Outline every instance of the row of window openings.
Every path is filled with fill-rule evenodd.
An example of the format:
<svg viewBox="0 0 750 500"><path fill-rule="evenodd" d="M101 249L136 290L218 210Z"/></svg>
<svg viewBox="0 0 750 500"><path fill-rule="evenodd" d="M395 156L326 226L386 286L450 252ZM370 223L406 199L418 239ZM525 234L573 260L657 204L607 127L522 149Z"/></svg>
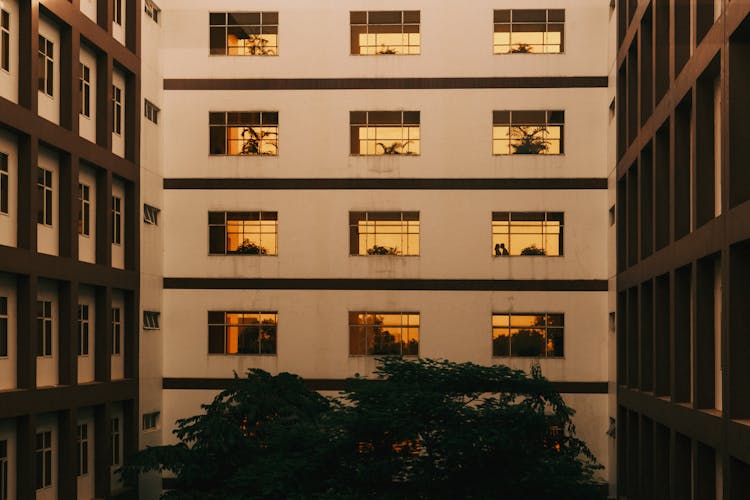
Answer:
<svg viewBox="0 0 750 500"><path fill-rule="evenodd" d="M41 357L48 357L53 355L53 324L52 301L37 301L37 349L36 356ZM90 336L90 315L89 304L78 304L78 329L77 356L89 356ZM8 335L9 329L8 298L0 295L0 358L8 357ZM111 308L112 318L111 330L112 344L111 355L120 355L122 347L122 316L121 307ZM153 311L143 311L143 330L155 330L160 328L159 323L160 313Z"/></svg>
<svg viewBox="0 0 750 500"><path fill-rule="evenodd" d="M564 153L564 111L526 110L493 111L492 148L494 155L532 154L537 155L559 155ZM350 155L419 155L421 151L420 111L351 111L350 116ZM209 155L252 156L275 156L279 154L279 113L268 111L252 111L248 112L209 112Z"/></svg>
<svg viewBox="0 0 750 500"><path fill-rule="evenodd" d="M492 212L492 256L563 256L563 243L564 214L560 212ZM350 255L377 255L418 256L420 252L420 227L419 212L349 212ZM245 255L278 255L278 212L209 212L209 254L216 255L238 254Z"/></svg>
<svg viewBox="0 0 750 500"><path fill-rule="evenodd" d="M500 313L492 315L492 355L496 357L564 357L564 313ZM416 312L373 312L355 311L348 314L349 346L349 356L388 355L418 355L420 331L420 314ZM263 355L277 355L278 312L246 312L208 311L208 354Z"/></svg>
<svg viewBox="0 0 750 500"><path fill-rule="evenodd" d="M565 11L561 9L506 9L493 11L493 54L521 53L528 54L551 54L564 52L564 33ZM417 55L421 54L420 11L351 11L350 16L351 46L349 51L353 55ZM209 14L210 55L275 56L279 54L278 32L279 28L279 12L224 12Z"/></svg>

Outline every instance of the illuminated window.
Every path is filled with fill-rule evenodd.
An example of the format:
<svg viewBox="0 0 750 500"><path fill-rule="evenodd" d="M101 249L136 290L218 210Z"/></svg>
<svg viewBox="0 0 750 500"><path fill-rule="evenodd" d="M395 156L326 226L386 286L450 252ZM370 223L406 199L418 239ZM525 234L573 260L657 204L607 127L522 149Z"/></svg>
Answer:
<svg viewBox="0 0 750 500"><path fill-rule="evenodd" d="M78 304L78 356L84 356L89 354L89 306L86 304Z"/></svg>
<svg viewBox="0 0 750 500"><path fill-rule="evenodd" d="M349 212L350 230L350 255L386 255L415 256L419 255L419 212Z"/></svg>
<svg viewBox="0 0 750 500"><path fill-rule="evenodd" d="M0 9L0 67L2 70L9 71L10 63L10 16L9 12Z"/></svg>
<svg viewBox="0 0 750 500"><path fill-rule="evenodd" d="M507 9L494 11L494 29L493 50L494 54L520 53L543 54L564 52L564 31L565 11L561 9Z"/></svg>
<svg viewBox="0 0 750 500"><path fill-rule="evenodd" d="M564 214L559 212L492 212L492 236L493 254L497 256L509 255L514 256L522 255L527 256L563 256L563 230Z"/></svg>
<svg viewBox="0 0 750 500"><path fill-rule="evenodd" d="M148 100L144 100L144 116L155 124L158 124L158 120L160 109L155 105Z"/></svg>
<svg viewBox="0 0 750 500"><path fill-rule="evenodd" d="M9 465L7 440L0 440L0 500L8 500L9 496L8 487L8 471Z"/></svg>
<svg viewBox="0 0 750 500"><path fill-rule="evenodd" d="M420 111L350 111L350 151L352 155L420 155Z"/></svg>
<svg viewBox="0 0 750 500"><path fill-rule="evenodd" d="M209 254L277 255L278 251L277 245L278 239L278 212L268 212L256 211L254 212L209 212Z"/></svg>
<svg viewBox="0 0 750 500"><path fill-rule="evenodd" d="M209 354L276 355L277 335L277 324L278 316L277 312L238 312L208 311L209 343Z"/></svg>
<svg viewBox="0 0 750 500"><path fill-rule="evenodd" d="M86 236L90 236L90 186L85 184L79 183L79 194L80 210L78 216L78 234Z"/></svg>
<svg viewBox="0 0 750 500"><path fill-rule="evenodd" d="M564 150L563 130L564 126L564 111L520 111L493 111L493 154L498 155L521 154L539 154L554 155L563 154Z"/></svg>
<svg viewBox="0 0 750 500"><path fill-rule="evenodd" d="M147 16L151 18L154 22L158 24L160 19L161 9L151 0L144 0L144 10Z"/></svg>
<svg viewBox="0 0 750 500"><path fill-rule="evenodd" d="M76 473L77 476L82 476L88 474L88 458L89 454L88 449L88 424L79 424L77 427L77 450Z"/></svg>
<svg viewBox="0 0 750 500"><path fill-rule="evenodd" d="M49 301L37 301L37 349L36 356L40 357L45 356L52 356L52 344L53 340L52 329L52 303Z"/></svg>
<svg viewBox="0 0 750 500"><path fill-rule="evenodd" d="M119 465L121 460L120 457L120 421L119 417L111 417L112 436L112 465Z"/></svg>
<svg viewBox="0 0 750 500"><path fill-rule="evenodd" d="M160 328L159 324L160 314L159 312L149 311L143 311L143 326L144 330L156 330Z"/></svg>
<svg viewBox="0 0 750 500"><path fill-rule="evenodd" d="M8 299L4 296L0 296L0 357L8 357L8 322L9 318L8 313Z"/></svg>
<svg viewBox="0 0 750 500"><path fill-rule="evenodd" d="M52 216L53 202L52 196L53 182L53 175L52 171L37 167L37 208L38 212L37 219L38 224L51 226L53 218Z"/></svg>
<svg viewBox="0 0 750 500"><path fill-rule="evenodd" d="M9 214L9 183L8 162L8 158L7 154L0 152L0 213Z"/></svg>
<svg viewBox="0 0 750 500"><path fill-rule="evenodd" d="M52 435L51 431L36 432L35 441L35 489L38 490L52 486Z"/></svg>
<svg viewBox="0 0 750 500"><path fill-rule="evenodd" d="M158 225L158 218L160 210L157 208L144 203L144 223L151 225Z"/></svg>
<svg viewBox="0 0 750 500"><path fill-rule="evenodd" d="M209 13L210 27L210 54L221 55L260 56L273 56L278 55L278 12L231 12L227 13Z"/></svg>
<svg viewBox="0 0 750 500"><path fill-rule="evenodd" d="M350 13L351 35L351 55L384 55L389 54L416 55L420 54L420 11L355 11Z"/></svg>
<svg viewBox="0 0 750 500"><path fill-rule="evenodd" d="M210 155L246 155L257 156L268 155L273 156L278 155L278 136L279 112L209 112L210 134Z"/></svg>
<svg viewBox="0 0 750 500"><path fill-rule="evenodd" d="M493 357L561 357L565 354L563 348L564 332L564 314L534 313L509 313L505 314L492 314Z"/></svg>
<svg viewBox="0 0 750 500"><path fill-rule="evenodd" d="M81 107L80 112L83 116L90 117L90 103L91 81L91 70L87 65L80 63L79 85L81 96Z"/></svg>
<svg viewBox="0 0 750 500"><path fill-rule="evenodd" d="M119 355L121 352L121 310L118 306L117 308L112 308L112 355Z"/></svg>
<svg viewBox="0 0 750 500"><path fill-rule="evenodd" d="M38 90L51 97L53 96L54 68L54 57L53 42L47 39L43 36L39 34L38 39Z"/></svg>
<svg viewBox="0 0 750 500"><path fill-rule="evenodd" d="M122 201L120 197L112 196L112 229L113 233L112 242L113 244L120 245L122 241Z"/></svg>
<svg viewBox="0 0 750 500"><path fill-rule="evenodd" d="M351 356L384 355L418 355L420 315L414 312L349 312L349 352Z"/></svg>
<svg viewBox="0 0 750 500"><path fill-rule="evenodd" d="M122 131L122 89L115 85L112 85L112 93L113 115L113 132L118 135L121 135Z"/></svg>

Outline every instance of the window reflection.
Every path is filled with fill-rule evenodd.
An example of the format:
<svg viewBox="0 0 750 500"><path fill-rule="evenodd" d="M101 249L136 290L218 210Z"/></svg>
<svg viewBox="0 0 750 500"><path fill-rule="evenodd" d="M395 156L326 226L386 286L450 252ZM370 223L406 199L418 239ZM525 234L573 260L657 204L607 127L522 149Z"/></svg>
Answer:
<svg viewBox="0 0 750 500"><path fill-rule="evenodd" d="M563 232L564 214L559 212L493 212L492 229L492 243L494 255L507 255L514 256L521 255L558 256L563 255ZM506 249L508 253L502 252L498 253L498 249Z"/></svg>
<svg viewBox="0 0 750 500"><path fill-rule="evenodd" d="M375 55L398 54L415 55L420 54L420 11L356 11L350 13L351 35L351 55Z"/></svg>
<svg viewBox="0 0 750 500"><path fill-rule="evenodd" d="M209 212L209 254L216 254L277 255L278 251L278 212L268 212L256 211L254 212Z"/></svg>
<svg viewBox="0 0 750 500"><path fill-rule="evenodd" d="M350 212L350 255L391 255L414 256L419 255L419 212Z"/></svg>
<svg viewBox="0 0 750 500"><path fill-rule="evenodd" d="M209 353L216 354L276 354L277 326L278 316L276 312L234 312L210 311L208 315L209 319Z"/></svg>
<svg viewBox="0 0 750 500"><path fill-rule="evenodd" d="M493 111L493 154L498 155L521 154L538 154L555 155L564 153L563 147L564 111L534 111L518 110L516 111Z"/></svg>
<svg viewBox="0 0 750 500"><path fill-rule="evenodd" d="M492 314L493 356L504 357L562 357L564 353L563 344L564 314L536 313L509 313L505 314Z"/></svg>
<svg viewBox="0 0 750 500"><path fill-rule="evenodd" d="M565 11L560 9L517 9L509 10L494 10L494 27L493 50L494 54L523 53L541 54L546 53L564 53L564 31Z"/></svg>
<svg viewBox="0 0 750 500"><path fill-rule="evenodd" d="M349 312L349 321L350 356L378 355L418 355L420 313L408 312Z"/></svg>
<svg viewBox="0 0 750 500"><path fill-rule="evenodd" d="M278 55L278 12L231 12L227 13L210 13L210 53L217 55L263 56L273 56Z"/></svg>
<svg viewBox="0 0 750 500"><path fill-rule="evenodd" d="M350 151L352 155L420 155L420 111L351 111L350 116L351 133L350 138Z"/></svg>
<svg viewBox="0 0 750 500"><path fill-rule="evenodd" d="M273 156L278 155L278 112L256 111L252 112L209 112L210 144L210 155L228 155Z"/></svg>

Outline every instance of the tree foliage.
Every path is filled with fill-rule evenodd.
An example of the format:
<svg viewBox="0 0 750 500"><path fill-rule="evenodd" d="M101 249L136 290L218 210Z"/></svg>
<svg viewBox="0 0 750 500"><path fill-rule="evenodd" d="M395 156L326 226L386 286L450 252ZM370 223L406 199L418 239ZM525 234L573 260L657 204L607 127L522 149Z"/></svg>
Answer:
<svg viewBox="0 0 750 500"><path fill-rule="evenodd" d="M601 499L592 475L600 467L584 443L576 438L571 418L573 412L536 367L530 375L504 366L484 367L468 363L428 360L407 361L400 358L382 358L375 379L353 378L339 399L328 399L306 388L300 378L286 373L274 376L260 370L251 370L245 379L236 378L233 386L202 407L205 413L178 421L175 433L180 442L175 445L146 448L122 469L126 481L133 481L141 471L168 470L176 474L174 489L164 495L170 499L308 499L453 499L457 498L550 499Z"/></svg>

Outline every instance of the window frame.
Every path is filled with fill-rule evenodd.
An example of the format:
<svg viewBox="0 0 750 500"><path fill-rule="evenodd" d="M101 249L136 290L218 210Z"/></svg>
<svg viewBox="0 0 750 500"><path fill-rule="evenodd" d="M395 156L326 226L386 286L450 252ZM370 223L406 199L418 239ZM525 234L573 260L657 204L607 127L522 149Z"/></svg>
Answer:
<svg viewBox="0 0 750 500"><path fill-rule="evenodd" d="M256 111L209 111L209 156L248 157L278 157L280 153L279 140L279 111L260 110ZM229 129L241 129L242 138L247 130L252 136L246 141L242 139L234 139L230 137ZM230 145L234 142L244 142L241 153L229 153L233 149ZM239 123L243 114L245 119L250 119L250 115L258 115L258 123ZM222 143L221 152L213 152L218 145L220 138ZM264 152L266 145L274 149L274 152ZM230 123L230 118L236 117L238 123ZM244 152L247 145L251 146L248 152ZM269 138L265 138L264 134L268 134ZM255 129L259 129L256 133Z"/></svg>
<svg viewBox="0 0 750 500"><path fill-rule="evenodd" d="M508 312L493 312L491 318L490 324L491 328L491 349L493 358L524 358L553 359L565 359L565 312ZM542 347L543 353L538 355L514 355L512 347L513 343L513 329L523 331L525 325L513 325L513 316L519 316L532 317L530 316L544 317L544 322L543 326L535 325L527 327L536 330L544 330L544 335L542 342ZM496 345L496 340L501 337L495 335L496 330L502 329L507 330L508 354L497 354ZM554 343L551 350L548 343L553 342L550 336L549 330L558 330L560 342L561 355L549 354L550 351L554 352ZM507 326L495 326L495 317L507 316ZM559 317L559 324L551 324L550 316Z"/></svg>
<svg viewBox="0 0 750 500"><path fill-rule="evenodd" d="M119 196L112 195L112 244L117 245L122 245L122 198Z"/></svg>
<svg viewBox="0 0 750 500"><path fill-rule="evenodd" d="M88 423L81 423L77 425L77 432L76 447L77 451L76 470L76 476L80 477L88 475L88 464L89 450Z"/></svg>
<svg viewBox="0 0 750 500"><path fill-rule="evenodd" d="M159 214L161 210L153 206L144 203L144 223L151 225L158 226L158 220Z"/></svg>
<svg viewBox="0 0 750 500"><path fill-rule="evenodd" d="M122 313L120 307L111 307L112 320L111 331L112 340L111 355L116 356L121 354L122 323Z"/></svg>
<svg viewBox="0 0 750 500"><path fill-rule="evenodd" d="M492 211L491 236L491 243L493 246L493 257L545 257L549 258L560 257L564 257L564 244L565 212L550 211L546 212L508 211ZM541 241L544 242L548 234L556 234L546 232L548 222L559 222L558 243L557 254L546 254L547 247L538 247L534 244L524 248L522 251L534 247L538 250L544 250L545 254L529 252L525 254L521 253L511 253L512 243L511 237L513 234L513 214L527 218L520 218L516 220L519 222L541 222L540 227L541 233L521 232L515 232L516 236L521 235L541 235ZM499 240L503 235L507 235L508 245L507 247L508 255L498 255L494 249L495 245L501 244L496 242L496 234ZM501 223L505 222L509 231L505 233L496 230L496 222ZM542 217L542 219L530 219L527 217ZM507 219L502 219L503 214L507 214ZM498 227L502 224L497 224Z"/></svg>
<svg viewBox="0 0 750 500"><path fill-rule="evenodd" d="M151 0L144 0L144 11L148 17L152 19L157 25L160 24L161 10L156 3Z"/></svg>
<svg viewBox="0 0 750 500"><path fill-rule="evenodd" d="M10 184L9 175L9 155L1 151L0 152L0 214L5 215L9 215L10 204L9 197L10 192L9 191Z"/></svg>
<svg viewBox="0 0 750 500"><path fill-rule="evenodd" d="M237 255L248 256L258 256L269 257L278 256L279 224L278 224L278 211L251 210L253 211L208 211L208 256L233 256ZM238 250L247 244L247 248L252 251L229 250L229 234L241 235L242 241L237 247ZM230 220L240 222L242 233L229 232ZM219 231L223 232L222 244L223 252L213 245L214 238L218 238ZM263 235L272 235L273 247L269 249L263 245ZM244 228L247 223L257 222L257 232L245 232ZM273 226L274 232L264 231L264 222L276 222L268 226ZM247 214L242 218L230 219L230 214ZM218 218L223 215L223 223L218 223ZM257 219L250 218L251 214L257 214ZM245 235L258 237L253 239L244 237Z"/></svg>
<svg viewBox="0 0 750 500"><path fill-rule="evenodd" d="M419 312L395 311L348 311L348 318L349 348L349 357L368 357L390 355L414 357L419 357L420 330L421 328L421 317ZM397 324L385 324L381 323L382 327L397 328L399 331L399 338L397 342L394 340L391 345L399 344L399 353L388 352L387 349L382 352L369 352L368 330L374 329L377 324L375 318L379 316L400 316L400 322ZM405 352L406 345L411 345L412 335L408 336L406 342L404 342L403 331L408 330L416 329L416 352ZM353 348L356 342L362 343L364 353L355 353ZM353 323L352 318L356 316L365 318L364 322ZM356 338L360 336L356 329L362 329L362 335L365 337L361 341ZM416 316L416 324L411 323L413 316ZM367 319L368 316L374 318L371 324ZM390 331L384 332L390 334Z"/></svg>
<svg viewBox="0 0 750 500"><path fill-rule="evenodd" d="M123 98L122 100L123 89L113 83L112 86L112 97L113 115L112 120L113 132L120 137L122 134L122 116Z"/></svg>
<svg viewBox="0 0 750 500"><path fill-rule="evenodd" d="M492 51L493 55L510 55L517 54L548 55L565 54L565 13L566 9L543 9L495 9L493 12L493 30ZM543 52L513 50L512 33L532 33L523 31L513 31L514 25L518 27L530 24L544 24L544 31L537 33L542 33L542 42ZM518 12L527 11L545 12L545 21L523 21L525 20L514 21L514 11ZM548 33L555 33L558 31L550 30L550 25L562 25L560 32L560 44L549 43L545 43L545 38ZM506 44L495 44L495 35L498 33L508 33L508 52L501 52L497 51L497 46L506 46ZM551 52L546 51L546 46L557 46L561 47L559 51ZM508 25L508 31L497 31L499 25ZM498 20L498 16L502 17L504 12L507 12L508 21ZM561 14L562 20L551 19L552 16Z"/></svg>
<svg viewBox="0 0 750 500"><path fill-rule="evenodd" d="M158 125L158 120L159 114L161 110L157 106L147 99L144 99L144 116L150 121L156 125Z"/></svg>
<svg viewBox="0 0 750 500"><path fill-rule="evenodd" d="M278 356L278 311L242 311L234 310L214 311L208 310L208 356ZM245 352L240 352L240 345L248 346L248 342L240 343L241 334L246 333L243 328L257 325L258 329L257 340L257 351ZM261 328L264 324L264 316L272 316L274 323L265 323L270 331L264 332L270 335L271 352L264 352L263 338ZM228 328L236 328L237 342L237 352L228 352L229 334ZM238 320L246 319L243 316L257 316L257 323L229 323L228 315L242 315ZM218 351L218 338L221 334L222 353ZM218 320L221 314L222 319Z"/></svg>
<svg viewBox="0 0 750 500"><path fill-rule="evenodd" d="M153 431L159 429L160 411L154 411L156 412L144 413L142 416L142 431Z"/></svg>
<svg viewBox="0 0 750 500"><path fill-rule="evenodd" d="M51 98L54 98L54 42L48 39L44 34L38 33L38 54L37 63L40 67L38 78L38 91ZM45 71L40 71L42 66Z"/></svg>
<svg viewBox="0 0 750 500"><path fill-rule="evenodd" d="M35 446L34 457L36 473L35 476L35 490L37 491L52 487L52 476L53 470L52 463L53 459L52 452L52 430L42 430L35 433ZM41 446L40 443L40 435L41 437Z"/></svg>
<svg viewBox="0 0 750 500"><path fill-rule="evenodd" d="M368 211L349 211L349 232L350 246L349 253L350 257L394 256L399 257L419 257L421 253L421 211ZM406 242L406 248L398 252L400 248L382 245L378 243L378 221L383 227L395 226L398 221L402 232L381 232L380 235L390 235L399 234L402 247ZM360 233L360 227L362 222L368 223L373 222L374 232ZM416 236L416 253L409 253L411 245L410 236ZM365 239L365 249L363 254L360 241L363 235ZM416 232L409 231L413 227L411 222L416 222ZM373 246L368 245L372 234ZM399 219L395 219L392 214L399 214ZM380 243L386 243L381 238ZM370 227L367 223L365 227ZM406 232L402 231L406 227ZM390 222L395 224L387 224Z"/></svg>
<svg viewBox="0 0 750 500"><path fill-rule="evenodd" d="M416 157L421 156L421 112L402 110L393 111L381 110L349 111L350 140L350 155L355 157L370 156L378 157L383 156ZM394 139L388 136L390 131L397 128L401 130L400 139ZM416 151L412 151L412 147L408 147L409 142L416 145ZM374 142L373 151L371 154L369 144ZM362 143L366 145L366 152L362 152ZM380 130L382 141L378 142L378 134ZM378 153L378 146L382 147L382 153ZM394 140L387 146L384 142ZM364 130L365 139L362 139L362 130ZM396 115L399 115L399 122L396 121ZM413 132L416 137L412 138ZM400 149L405 151L399 153Z"/></svg>
<svg viewBox="0 0 750 500"><path fill-rule="evenodd" d="M160 330L160 312L154 311L149 311L143 310L143 330Z"/></svg>
<svg viewBox="0 0 750 500"><path fill-rule="evenodd" d="M81 357L89 355L90 335L89 304L78 303L78 346L77 355Z"/></svg>
<svg viewBox="0 0 750 500"><path fill-rule="evenodd" d="M122 0L113 0L112 2L113 16L112 21L119 26L122 27Z"/></svg>
<svg viewBox="0 0 750 500"><path fill-rule="evenodd" d="M9 353L8 344L10 316L8 310L8 296L0 296L0 358L9 358Z"/></svg>
<svg viewBox="0 0 750 500"><path fill-rule="evenodd" d="M90 237L90 215L91 201L90 197L91 193L91 187L87 184L79 182L79 196L80 208L78 220L78 235L86 237Z"/></svg>
<svg viewBox="0 0 750 500"><path fill-rule="evenodd" d="M350 55L355 56L411 55L416 56L421 55L421 10L374 10L372 11L350 11ZM378 35L395 35L401 33L401 44L386 45L384 42L377 45ZM360 45L361 35L365 35L365 39L373 35L374 44ZM400 21L386 19L397 14L400 16ZM411 35L416 35L417 45L411 43ZM367 49L373 47L373 51L362 52L363 47ZM400 31L394 31L396 27L400 27ZM375 50L379 47L383 47L383 50ZM412 50L416 46L416 51Z"/></svg>
<svg viewBox="0 0 750 500"><path fill-rule="evenodd" d="M539 157L561 157L565 155L565 110L558 109L554 110L492 110L492 157L518 156ZM545 144L544 149L549 148L549 144L557 142L559 152L555 153L541 152L518 152L520 146L514 146L511 134L514 128L524 135L519 141L527 140L526 148L540 147L540 143ZM533 123L529 120L522 120L524 114L538 114L544 112L544 122ZM508 127L507 138L496 137L498 128ZM508 144L507 152L496 152L497 144L506 141ZM559 138L547 137L553 127L559 127ZM532 138L536 132L542 132L542 139ZM529 134L525 130L533 127L538 130ZM518 122L514 122L514 113L519 117ZM507 123L504 117L507 113ZM510 151L515 147L515 152Z"/></svg>
<svg viewBox="0 0 750 500"><path fill-rule="evenodd" d="M37 224L41 224L52 228L54 219L53 212L54 204L53 195L54 183L53 185L54 176L54 172L43 167L37 166L37 197L38 201L37 212Z"/></svg>
<svg viewBox="0 0 750 500"><path fill-rule="evenodd" d="M260 57L271 57L279 55L279 11L235 11L213 12L209 11L209 42L208 46L209 56ZM276 35L276 45L269 45L265 48L260 48L261 53L255 53L256 47L251 47L250 53L230 53L229 32L230 27L245 28L245 35ZM230 16L247 16L258 15L258 23L238 24L229 24ZM223 27L223 49L218 46L214 47L212 36L214 31L217 35ZM217 18L223 14L224 19L221 24ZM264 23L265 17L269 17L269 23ZM255 39L264 40L268 39L261 37ZM250 31L258 31L258 33L250 33ZM270 31L270 33L263 33L263 31ZM239 51L239 44L235 50ZM275 18L275 23L271 21Z"/></svg>
<svg viewBox="0 0 750 500"><path fill-rule="evenodd" d="M79 87L81 95L81 109L79 114L90 119L91 115L90 103L91 99L91 67L80 61Z"/></svg>
<svg viewBox="0 0 750 500"><path fill-rule="evenodd" d="M11 55L10 44L10 13L4 9L0 9L0 70L10 73L10 59Z"/></svg>
<svg viewBox="0 0 750 500"><path fill-rule="evenodd" d="M120 458L120 450L121 446L120 439L121 432L120 429L120 420L119 416L112 416L111 419L111 427L112 431L111 435L112 453L112 461L111 465L119 465L121 461Z"/></svg>
<svg viewBox="0 0 750 500"><path fill-rule="evenodd" d="M53 325L52 302L47 300L37 300L37 312L36 316L37 324L37 336L36 357L53 357Z"/></svg>

